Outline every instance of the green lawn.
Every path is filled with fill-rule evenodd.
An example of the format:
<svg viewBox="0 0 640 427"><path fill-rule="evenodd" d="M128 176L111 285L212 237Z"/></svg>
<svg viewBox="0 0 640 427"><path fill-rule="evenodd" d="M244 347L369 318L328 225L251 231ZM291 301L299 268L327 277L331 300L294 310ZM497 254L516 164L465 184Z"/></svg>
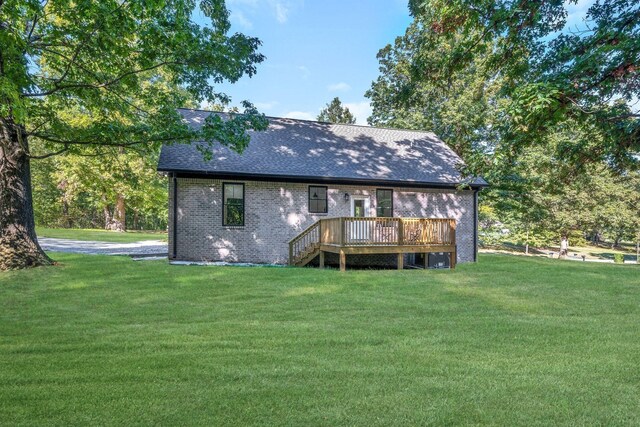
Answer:
<svg viewBox="0 0 640 427"><path fill-rule="evenodd" d="M36 230L38 237L46 237L90 241L97 241L121 243L128 243L146 240L167 240L167 236L166 232L144 232L138 231L116 232L97 229L56 229L37 227Z"/></svg>
<svg viewBox="0 0 640 427"><path fill-rule="evenodd" d="M583 254L587 259L606 260L614 260L614 254L623 254L625 261L630 262L635 262L637 258L635 244L627 243L621 243L621 249L611 249L609 245L596 246L592 245L582 246L570 246L568 252L569 256L576 256L581 257ZM485 250L507 253L523 254L525 251L525 246L506 241L499 244L487 246ZM554 256L557 257L560 250L559 246L544 248L530 248L530 254L547 256L550 252L554 252Z"/></svg>
<svg viewBox="0 0 640 427"><path fill-rule="evenodd" d="M0 424L45 425L362 425L488 424L501 425L640 425L640 266L604 265L502 255L482 255L479 264L464 264L454 271L321 271L312 269L170 266L160 261L134 262L127 258L54 254L60 266L0 274Z"/></svg>

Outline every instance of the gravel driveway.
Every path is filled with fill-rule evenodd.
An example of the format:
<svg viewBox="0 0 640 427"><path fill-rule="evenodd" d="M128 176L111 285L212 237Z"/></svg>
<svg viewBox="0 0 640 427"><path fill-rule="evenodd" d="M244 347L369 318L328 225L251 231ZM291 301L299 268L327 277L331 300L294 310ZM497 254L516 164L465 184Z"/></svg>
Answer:
<svg viewBox="0 0 640 427"><path fill-rule="evenodd" d="M108 255L153 256L167 256L168 252L168 248L167 243L159 240L143 241L131 243L119 243L92 241L85 241L65 239L39 237L38 241L43 249L47 251L67 252L85 254Z"/></svg>

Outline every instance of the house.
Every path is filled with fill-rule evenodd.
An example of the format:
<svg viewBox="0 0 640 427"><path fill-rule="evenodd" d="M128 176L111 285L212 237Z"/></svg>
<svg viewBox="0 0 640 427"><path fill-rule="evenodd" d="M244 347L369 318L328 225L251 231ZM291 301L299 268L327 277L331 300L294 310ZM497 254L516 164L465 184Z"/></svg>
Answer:
<svg viewBox="0 0 640 427"><path fill-rule="evenodd" d="M205 160L195 144L165 145L162 149L157 170L169 175L169 258L176 260L293 264L297 265L335 263L344 269L346 265L429 265L432 252L434 262L473 262L477 256L477 194L487 183L481 178L465 179L458 170L462 160L433 133L270 117L268 131L250 133L251 141L244 153L238 154L221 145L214 148L211 160ZM211 112L199 110L180 110L190 126L199 127Z"/></svg>

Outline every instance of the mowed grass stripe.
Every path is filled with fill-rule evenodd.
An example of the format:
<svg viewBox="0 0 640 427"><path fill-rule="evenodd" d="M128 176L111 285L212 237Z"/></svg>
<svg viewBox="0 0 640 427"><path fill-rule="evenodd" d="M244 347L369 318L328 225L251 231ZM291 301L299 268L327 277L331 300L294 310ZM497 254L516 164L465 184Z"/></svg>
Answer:
<svg viewBox="0 0 640 427"><path fill-rule="evenodd" d="M126 258L53 254L60 266L0 274L0 424L63 424L302 425L508 424L512 425L585 424L631 425L640 423L640 269L633 265L617 266L484 254L478 264L462 264L454 271L321 271L313 269L168 266L165 262L134 262Z"/></svg>

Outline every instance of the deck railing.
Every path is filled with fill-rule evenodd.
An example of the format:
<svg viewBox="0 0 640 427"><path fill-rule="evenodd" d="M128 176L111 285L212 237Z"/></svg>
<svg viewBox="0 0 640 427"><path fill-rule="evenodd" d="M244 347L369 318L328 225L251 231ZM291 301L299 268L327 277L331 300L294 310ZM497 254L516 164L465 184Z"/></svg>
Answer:
<svg viewBox="0 0 640 427"><path fill-rule="evenodd" d="M308 228L290 242L290 262L304 253L308 252L313 245L330 245L344 247L392 246L454 246L456 242L456 219L424 218L372 217L338 217L321 219Z"/></svg>
<svg viewBox="0 0 640 427"><path fill-rule="evenodd" d="M289 263L292 264L294 260L315 245L320 243L321 221L321 219L310 226L289 242Z"/></svg>

